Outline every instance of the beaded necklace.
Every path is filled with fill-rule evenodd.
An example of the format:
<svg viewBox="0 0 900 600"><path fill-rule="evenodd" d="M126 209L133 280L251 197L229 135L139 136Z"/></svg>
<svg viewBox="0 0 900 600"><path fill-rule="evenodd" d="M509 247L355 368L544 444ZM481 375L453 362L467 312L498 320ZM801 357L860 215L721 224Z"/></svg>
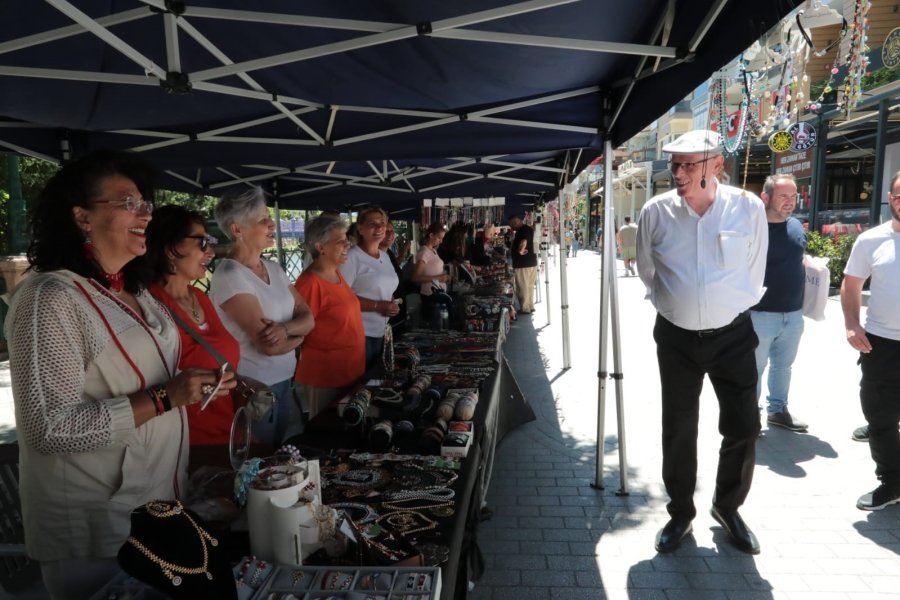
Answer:
<svg viewBox="0 0 900 600"><path fill-rule="evenodd" d="M165 561L131 535L126 541L139 550L143 555L161 568L164 576L171 580L173 586L180 586L183 578L179 575L194 575L205 574L207 578L212 581L213 577L208 568L209 557L207 542L214 547L218 545L218 541L199 526L183 508L181 502L176 500L171 506L166 502L158 501L148 502L145 508L148 514L156 518L167 518L182 515L188 520L200 539L203 558L200 567L186 567Z"/></svg>

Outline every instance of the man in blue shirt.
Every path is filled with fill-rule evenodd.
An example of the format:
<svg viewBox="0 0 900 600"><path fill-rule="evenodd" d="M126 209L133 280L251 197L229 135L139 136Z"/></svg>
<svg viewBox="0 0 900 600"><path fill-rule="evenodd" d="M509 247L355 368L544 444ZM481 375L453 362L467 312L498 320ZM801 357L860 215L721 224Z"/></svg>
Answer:
<svg viewBox="0 0 900 600"><path fill-rule="evenodd" d="M806 246L806 236L801 222L791 216L796 205L797 186L793 175L771 175L765 181L761 198L766 207L769 241L766 263L765 282L766 292L760 302L751 309L752 322L759 341L755 354L758 374L757 397L761 396L762 376L768 364L767 423L771 425L798 432L807 432L807 424L793 417L787 409L792 367L804 328L802 310L805 276L803 257Z"/></svg>

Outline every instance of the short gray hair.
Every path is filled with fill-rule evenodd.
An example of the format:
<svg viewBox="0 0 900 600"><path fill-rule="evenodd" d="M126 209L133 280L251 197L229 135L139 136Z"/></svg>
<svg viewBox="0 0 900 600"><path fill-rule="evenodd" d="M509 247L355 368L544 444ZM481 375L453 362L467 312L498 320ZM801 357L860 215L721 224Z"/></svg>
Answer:
<svg viewBox="0 0 900 600"><path fill-rule="evenodd" d="M260 207L265 207L265 196L263 190L256 185L245 189L239 188L226 191L221 197L214 210L214 215L219 227L230 240L234 240L231 228L232 224L246 225L254 220Z"/></svg>
<svg viewBox="0 0 900 600"><path fill-rule="evenodd" d="M774 174L767 177L764 183L762 192L769 196L770 198L774 191L774 187L779 183L787 182L796 183L796 177L792 174Z"/></svg>
<svg viewBox="0 0 900 600"><path fill-rule="evenodd" d="M315 260L320 255L315 244L323 244L327 242L331 234L335 229L339 229L343 232L347 230L347 225L339 215L332 213L323 213L310 221L305 227L305 246L311 257Z"/></svg>

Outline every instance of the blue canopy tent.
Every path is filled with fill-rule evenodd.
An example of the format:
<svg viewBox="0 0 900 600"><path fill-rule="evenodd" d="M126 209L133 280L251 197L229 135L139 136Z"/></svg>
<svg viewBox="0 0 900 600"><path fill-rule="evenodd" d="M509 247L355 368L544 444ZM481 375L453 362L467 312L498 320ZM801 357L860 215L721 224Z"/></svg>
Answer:
<svg viewBox="0 0 900 600"><path fill-rule="evenodd" d="M130 149L165 171L167 188L209 192L251 182L266 186L283 208L338 208L376 200L393 209L416 208L425 197L504 196L508 202L538 202L553 198L583 167L602 153L605 159L607 219L611 219L612 149L637 133L776 24L802 0L453 0L307 0L44 0L4 0L0 12L0 148L59 161L98 148ZM598 485L602 468L607 326L601 325L601 364L599 370ZM612 236L608 238L600 305L601 323L606 323ZM567 341L566 301L562 297L564 345ZM624 447L624 425L619 415L620 449ZM619 453L624 488L624 451Z"/></svg>
<svg viewBox="0 0 900 600"><path fill-rule="evenodd" d="M491 195L553 197L562 184L602 151L604 141L620 144L663 112L787 13L799 0L644 0L623 3L592 0L462 0L454 2L411 0L316 2L217 0L7 0L0 7L0 147L57 161L101 147L133 149L167 172L169 188L199 191L250 181L276 181L283 207L319 207L364 198L411 205L431 196Z"/></svg>

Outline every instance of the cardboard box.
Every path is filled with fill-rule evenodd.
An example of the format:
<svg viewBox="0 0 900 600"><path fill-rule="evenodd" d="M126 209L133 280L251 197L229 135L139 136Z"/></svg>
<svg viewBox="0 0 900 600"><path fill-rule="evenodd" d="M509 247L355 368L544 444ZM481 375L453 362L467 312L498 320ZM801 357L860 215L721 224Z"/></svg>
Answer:
<svg viewBox="0 0 900 600"><path fill-rule="evenodd" d="M441 455L445 457L462 458L466 457L474 436L473 432L460 432L449 432L443 439L441 450Z"/></svg>

